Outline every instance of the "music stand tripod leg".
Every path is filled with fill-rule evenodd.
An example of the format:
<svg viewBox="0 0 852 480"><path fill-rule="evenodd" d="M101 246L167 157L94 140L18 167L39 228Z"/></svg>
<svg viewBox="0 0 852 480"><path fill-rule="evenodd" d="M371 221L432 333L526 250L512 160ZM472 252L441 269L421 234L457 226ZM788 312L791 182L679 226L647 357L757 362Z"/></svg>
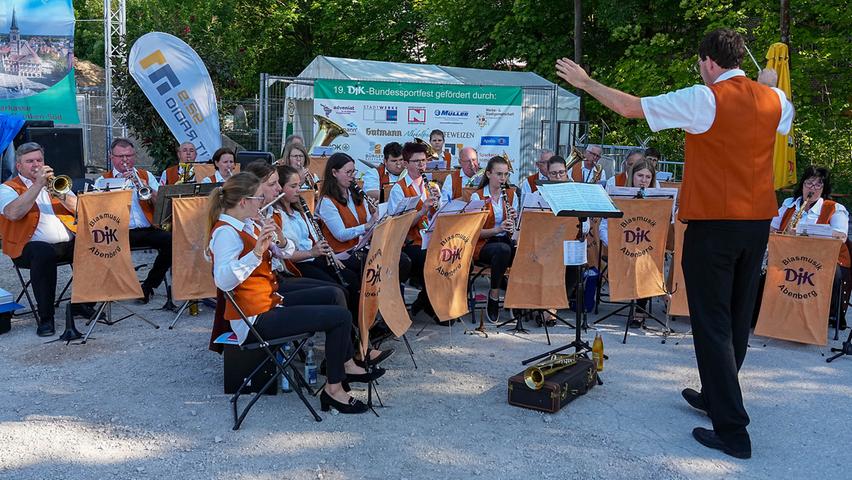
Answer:
<svg viewBox="0 0 852 480"><path fill-rule="evenodd" d="M97 323L99 318L103 313L109 302L104 301L100 306L96 312L93 318L89 319L89 328L87 332L80 343L81 344L85 344L93 331Z"/></svg>
<svg viewBox="0 0 852 480"><path fill-rule="evenodd" d="M407 349L409 353L411 359L413 363L415 369L417 369L418 368L414 357L414 353L412 348L406 335L404 334L403 333L402 338Z"/></svg>
<svg viewBox="0 0 852 480"><path fill-rule="evenodd" d="M826 362L829 363L838 358L845 355L852 356L852 329L850 329L850 332L846 340L841 344L841 348L836 348L832 347L830 352L839 352L834 355L826 359Z"/></svg>
<svg viewBox="0 0 852 480"><path fill-rule="evenodd" d="M179 309L173 321L168 328L173 329L181 316L190 303L190 300L186 300L183 304Z"/></svg>

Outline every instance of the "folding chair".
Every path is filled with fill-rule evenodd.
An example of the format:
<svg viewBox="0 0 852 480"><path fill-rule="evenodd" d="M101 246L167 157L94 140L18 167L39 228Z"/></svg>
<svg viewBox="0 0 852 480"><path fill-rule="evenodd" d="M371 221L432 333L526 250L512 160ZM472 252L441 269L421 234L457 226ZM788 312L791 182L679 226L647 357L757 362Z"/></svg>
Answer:
<svg viewBox="0 0 852 480"><path fill-rule="evenodd" d="M233 430L238 430L252 407L269 388L277 384L282 374L288 379L301 400L317 422L322 420L303 393L302 388L306 389L311 396L315 394L297 369L291 366L292 360L302 351L308 340L314 336L314 332L306 333L269 340L264 340L236 302L231 291L223 291L226 300L232 304L242 320L248 327L254 338L253 342L240 345L240 350L261 350L266 354L266 358L255 368L233 395L230 401L233 406L234 423ZM238 399L255 376L264 369L268 362L273 362L276 368L276 372L263 386L242 410L238 410ZM294 348L288 352L285 352L284 345L293 341ZM287 367L294 375L288 375ZM276 356L276 352L281 355L281 360Z"/></svg>
<svg viewBox="0 0 852 480"><path fill-rule="evenodd" d="M15 303L20 303L21 298L25 296L30 309L30 310L17 313L16 316L24 316L31 313L33 314L38 325L40 320L36 306L32 298L36 295L33 293L31 298L30 290L32 281L31 278L26 280L22 277L21 269L15 264L15 270L21 286L21 291L16 298ZM69 279L60 293L54 303L54 307L58 308L61 302L70 300L70 297L63 297L71 286L72 278ZM57 264L57 268L61 266L70 265L72 264L69 262L61 262Z"/></svg>

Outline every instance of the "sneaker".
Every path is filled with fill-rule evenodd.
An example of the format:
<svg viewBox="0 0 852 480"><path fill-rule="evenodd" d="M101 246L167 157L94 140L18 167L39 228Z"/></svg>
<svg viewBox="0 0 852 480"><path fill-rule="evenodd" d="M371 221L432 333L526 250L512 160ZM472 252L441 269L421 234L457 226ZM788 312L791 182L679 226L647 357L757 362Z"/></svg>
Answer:
<svg viewBox="0 0 852 480"><path fill-rule="evenodd" d="M489 295L487 302L486 315L490 323L495 324L499 322L499 299L492 299Z"/></svg>

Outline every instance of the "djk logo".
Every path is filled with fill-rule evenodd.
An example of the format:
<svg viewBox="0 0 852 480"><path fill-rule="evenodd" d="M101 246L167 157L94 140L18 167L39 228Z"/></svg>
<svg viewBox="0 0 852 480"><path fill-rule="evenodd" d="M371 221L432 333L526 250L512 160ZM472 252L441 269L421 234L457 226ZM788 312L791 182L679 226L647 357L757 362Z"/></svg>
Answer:
<svg viewBox="0 0 852 480"><path fill-rule="evenodd" d="M789 268L784 268L785 280L786 282L793 283L797 286L807 285L814 286L813 277L816 272L809 272L800 267L798 270Z"/></svg>
<svg viewBox="0 0 852 480"><path fill-rule="evenodd" d="M181 83L169 65L168 65L164 56L160 50L156 50L151 54L139 61L140 65L144 70L154 65L163 65L148 75L149 80L155 85L162 80L166 81L156 86L158 92L163 95L172 89L180 85Z"/></svg>
<svg viewBox="0 0 852 480"><path fill-rule="evenodd" d="M93 242L97 244L104 244L107 246L114 242L118 242L117 235L116 236L117 229L110 228L105 226L102 230L98 229L92 231Z"/></svg>
<svg viewBox="0 0 852 480"><path fill-rule="evenodd" d="M440 257L442 262L448 263L452 263L461 260L462 248L442 248L440 252Z"/></svg>
<svg viewBox="0 0 852 480"><path fill-rule="evenodd" d="M637 245L644 242L651 242L649 235L650 231L642 229L638 227L634 230L624 230L624 244L635 244Z"/></svg>
<svg viewBox="0 0 852 480"><path fill-rule="evenodd" d="M374 286L381 281L381 273L379 269L373 268L369 268L366 272L366 281L369 286Z"/></svg>
<svg viewBox="0 0 852 480"><path fill-rule="evenodd" d="M349 96L350 95L364 95L366 94L365 90L363 86L348 86L347 88Z"/></svg>
<svg viewBox="0 0 852 480"><path fill-rule="evenodd" d="M88 222L87 225L90 231L93 245L88 247L88 251L101 258L112 258L121 251L121 248L117 234L119 225L121 221L119 217L112 213L103 213L97 215Z"/></svg>

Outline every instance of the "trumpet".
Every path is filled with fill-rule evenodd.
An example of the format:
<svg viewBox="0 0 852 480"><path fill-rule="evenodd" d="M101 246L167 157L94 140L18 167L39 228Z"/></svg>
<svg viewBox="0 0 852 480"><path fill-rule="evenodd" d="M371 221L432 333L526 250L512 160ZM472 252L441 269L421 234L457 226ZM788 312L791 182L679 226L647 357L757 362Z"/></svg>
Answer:
<svg viewBox="0 0 852 480"><path fill-rule="evenodd" d="M524 382L531 390L540 390L544 385L546 377L558 371L573 365L577 362L576 354L552 354L541 362L527 368L524 372Z"/></svg>
<svg viewBox="0 0 852 480"><path fill-rule="evenodd" d="M303 197L299 196L300 205L306 218L315 232L318 243L327 242L313 215L308 208L307 204ZM348 284L344 279L342 273L342 266L332 250L326 254L326 260L328 264L334 271L341 285L347 288Z"/></svg>
<svg viewBox="0 0 852 480"><path fill-rule="evenodd" d="M139 200L144 201L150 201L152 198L152 189L149 187L143 184L137 173L134 168L130 177L130 179L137 193Z"/></svg>
<svg viewBox="0 0 852 480"><path fill-rule="evenodd" d="M72 179L66 175L57 175L50 174L47 180L47 189L50 195L54 197L62 197L71 191L72 187Z"/></svg>
<svg viewBox="0 0 852 480"><path fill-rule="evenodd" d="M350 186L350 190L355 194L361 196L368 205L371 210L377 211L378 207L376 200L366 194L363 190L357 183L353 182Z"/></svg>

